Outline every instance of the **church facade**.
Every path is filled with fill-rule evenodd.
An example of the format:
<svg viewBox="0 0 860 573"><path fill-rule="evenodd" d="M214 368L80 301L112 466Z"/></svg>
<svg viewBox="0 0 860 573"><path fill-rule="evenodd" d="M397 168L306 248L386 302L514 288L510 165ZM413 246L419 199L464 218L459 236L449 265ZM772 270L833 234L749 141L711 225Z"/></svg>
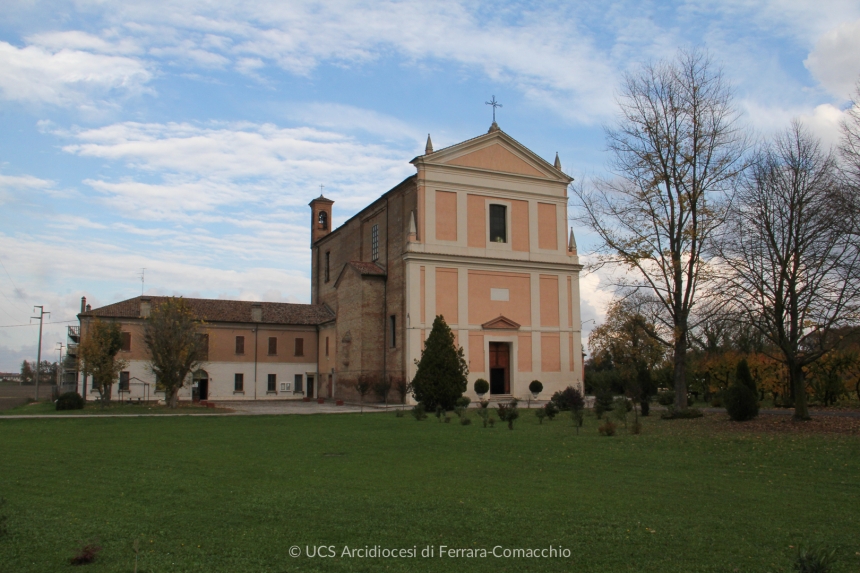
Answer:
<svg viewBox="0 0 860 573"><path fill-rule="evenodd" d="M179 397L217 400L278 399L357 399L354 383L361 378L392 381L391 401L400 399L395 387L412 379L435 317L441 315L454 333L456 344L463 348L470 372L467 394L474 399L473 382L482 377L490 382L490 398L526 397L531 380L541 380L545 397L570 385L582 388L582 360L579 281L580 266L572 233L568 236L567 189L572 179L562 172L557 155L552 165L499 129L495 122L486 134L434 152L429 136L425 153L411 160L417 171L335 229L331 229L334 201L322 196L311 201L311 305L196 299L187 299L204 323L210 354ZM82 306L79 327L70 327L70 350L74 348L95 318L122 322L125 346L120 355L130 363L118 383L127 398L134 400L142 393L159 398L142 339L142 323L159 297L138 297L96 309Z"/></svg>
<svg viewBox="0 0 860 573"><path fill-rule="evenodd" d="M490 381L490 395L524 397L532 380L541 380L547 394L571 385L582 387L582 360L579 282L580 267L572 234L567 238L567 188L572 179L562 172L558 159L551 165L494 125L486 134L434 152L429 136L425 154L411 160L417 171L337 228L331 231L333 201L322 196L312 201L312 303L330 307L337 318L320 327L319 360L321 395L348 395L350 383L362 375L410 381L435 317L440 314L453 331L457 345L462 346L469 368L469 394L474 398L472 383L480 377Z"/></svg>

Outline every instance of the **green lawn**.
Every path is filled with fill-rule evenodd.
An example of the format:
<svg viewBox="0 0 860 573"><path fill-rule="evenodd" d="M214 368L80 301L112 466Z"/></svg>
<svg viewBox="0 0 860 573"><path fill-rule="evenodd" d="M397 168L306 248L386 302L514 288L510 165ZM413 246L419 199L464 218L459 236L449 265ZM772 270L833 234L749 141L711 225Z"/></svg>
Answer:
<svg viewBox="0 0 860 573"><path fill-rule="evenodd" d="M90 416L109 415L164 414L174 415L179 414L206 414L231 412L231 410L223 408L209 408L195 404L181 403L178 408L172 409L153 401L149 403L126 403L115 401L104 406L91 402L86 403L85 408L78 410L65 410L57 411L55 403L42 401L24 404L8 410L0 411L0 416L22 416L41 415L74 416L86 415Z"/></svg>
<svg viewBox="0 0 860 573"><path fill-rule="evenodd" d="M96 562L79 570L95 572L133 571L132 540L141 540L140 572L414 571L741 572L791 571L792 546L801 541L826 543L839 549L837 572L860 571L860 440L856 437L723 433L709 435L702 420L676 421L647 420L642 436L599 437L592 417L578 437L566 417L541 425L526 411L514 428L470 426L375 413L330 415L152 418L0 419L0 496L5 497L8 534L0 538L0 572L79 571L66 563L81 542L97 538L104 549ZM331 545L339 556L345 547L434 548L435 558L292 558L288 549L293 546ZM455 548L562 548L570 550L571 558L438 558L439 545Z"/></svg>

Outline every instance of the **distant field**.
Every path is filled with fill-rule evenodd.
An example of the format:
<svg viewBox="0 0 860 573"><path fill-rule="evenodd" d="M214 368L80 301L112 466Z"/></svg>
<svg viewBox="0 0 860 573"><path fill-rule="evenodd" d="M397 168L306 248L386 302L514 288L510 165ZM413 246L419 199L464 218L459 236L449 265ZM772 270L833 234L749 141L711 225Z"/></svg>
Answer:
<svg viewBox="0 0 860 573"><path fill-rule="evenodd" d="M57 411L55 404L50 402L28 403L0 412L0 416L25 416L38 415L75 416L85 415L90 416L108 415L161 414L186 414L191 413L200 414L223 413L233 411L227 408L211 408L187 402L180 402L179 408L171 409L154 401L148 404L144 403L126 403L115 401L107 404L103 407L94 402L87 402L84 409L78 410L65 410Z"/></svg>
<svg viewBox="0 0 860 573"><path fill-rule="evenodd" d="M540 425L530 412L524 412L513 432L502 426L484 429L476 418L470 426L375 413L335 415L148 418L26 419L0 418L0 489L8 534L0 538L0 572L132 572L132 541L141 540L140 572L424 571L755 572L791 572L792 544L819 541L838 548L840 560L835 573L860 571L860 437L727 431L711 419L669 422L648 418L642 435L597 436L597 421L589 417L579 437L566 417ZM442 545L462 549L562 548L570 551L570 558L438 557ZM390 549L417 549L418 557L378 558L344 557L342 549L377 545ZM66 564L79 545L94 538L104 549L95 563L78 569ZM337 557L290 557L291 546L331 545ZM420 550L432 546L434 558L421 558Z"/></svg>

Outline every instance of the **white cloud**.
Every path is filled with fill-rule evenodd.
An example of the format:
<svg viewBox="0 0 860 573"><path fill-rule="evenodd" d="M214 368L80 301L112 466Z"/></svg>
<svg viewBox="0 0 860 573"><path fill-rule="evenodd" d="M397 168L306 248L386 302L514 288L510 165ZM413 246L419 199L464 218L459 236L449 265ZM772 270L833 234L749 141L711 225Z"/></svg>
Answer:
<svg viewBox="0 0 860 573"><path fill-rule="evenodd" d="M804 63L809 70L818 81L835 96L841 101L850 99L860 75L860 20L848 23L844 23L822 35Z"/></svg>
<svg viewBox="0 0 860 573"><path fill-rule="evenodd" d="M37 103L88 108L94 106L94 101L113 93L129 94L140 93L152 75L140 61L124 56L107 55L68 48L54 50L38 45L29 45L21 49L0 40L0 95L5 99L29 103Z"/></svg>

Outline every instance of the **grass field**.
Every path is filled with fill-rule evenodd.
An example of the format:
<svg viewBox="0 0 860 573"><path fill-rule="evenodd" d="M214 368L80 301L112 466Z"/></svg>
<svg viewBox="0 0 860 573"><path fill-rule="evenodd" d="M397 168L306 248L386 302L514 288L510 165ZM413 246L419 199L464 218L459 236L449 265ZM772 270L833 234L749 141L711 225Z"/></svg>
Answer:
<svg viewBox="0 0 860 573"><path fill-rule="evenodd" d="M206 414L231 412L231 410L223 408L210 408L186 402L180 403L179 407L172 409L155 401L148 403L126 403L114 401L103 406L96 403L88 402L83 409L57 411L54 402L34 402L21 405L5 411L0 411L0 416L29 416L33 415L80 416L118 415L163 414L173 415L180 414Z"/></svg>
<svg viewBox="0 0 860 573"><path fill-rule="evenodd" d="M184 417L172 418L0 419L0 490L8 533L0 538L0 572L78 571L67 563L81 543L94 539L104 548L96 562L79 570L95 572L133 571L132 541L140 539L140 572L425 571L761 572L791 571L792 544L824 542L840 551L836 572L860 571L860 439L853 436L712 432L702 420L674 421L647 419L642 436L599 437L591 417L578 437L566 417L539 425L531 412L524 412L513 432L498 424L494 429L395 417L393 413L293 416ZM561 548L570 550L570 558L438 557L441 545L451 548ZM417 558L342 557L343 548L417 548ZM290 557L290 546L333 545L337 558ZM419 556L426 546L434 547L433 559Z"/></svg>

